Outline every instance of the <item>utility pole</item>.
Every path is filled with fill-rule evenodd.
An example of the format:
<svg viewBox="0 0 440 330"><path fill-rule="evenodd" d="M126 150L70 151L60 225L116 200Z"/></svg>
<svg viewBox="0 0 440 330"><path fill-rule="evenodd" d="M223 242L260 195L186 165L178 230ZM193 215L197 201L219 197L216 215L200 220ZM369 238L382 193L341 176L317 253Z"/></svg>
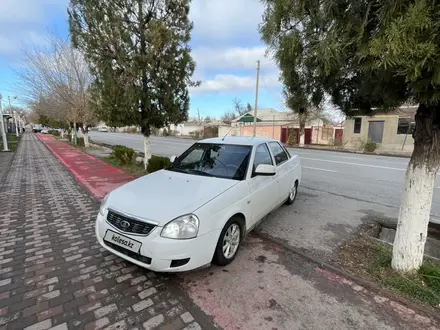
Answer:
<svg viewBox="0 0 440 330"><path fill-rule="evenodd" d="M257 60L257 67L256 82L255 101L254 110L254 114L253 133L254 138L256 135L256 129L257 117L258 99L259 82L260 66L260 60Z"/></svg>
<svg viewBox="0 0 440 330"><path fill-rule="evenodd" d="M15 124L16 136L19 137L18 123L16 111L14 109L13 113L14 123ZM10 96L8 96L9 106L9 110L12 115L12 108L11 103ZM16 96L12 97L15 99L16 99Z"/></svg>
<svg viewBox="0 0 440 330"><path fill-rule="evenodd" d="M3 151L9 151L7 141L6 132L5 134L4 120L2 108L2 96L0 93L0 122L1 120L0 127L2 136L3 144Z"/></svg>

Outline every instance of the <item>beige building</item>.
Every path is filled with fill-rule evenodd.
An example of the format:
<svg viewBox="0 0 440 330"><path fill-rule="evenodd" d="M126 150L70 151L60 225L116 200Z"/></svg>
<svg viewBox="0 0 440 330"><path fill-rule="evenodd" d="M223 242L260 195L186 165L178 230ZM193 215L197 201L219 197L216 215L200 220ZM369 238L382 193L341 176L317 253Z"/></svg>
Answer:
<svg viewBox="0 0 440 330"><path fill-rule="evenodd" d="M378 111L372 116L360 116L351 118L346 120L343 137L343 143L347 149L358 149L365 142L369 140L375 142L379 145L378 150L383 151L402 151L412 151L414 146L414 141L411 134L414 126L414 117L417 110L417 106L409 106L405 107L401 107L393 111L386 113Z"/></svg>

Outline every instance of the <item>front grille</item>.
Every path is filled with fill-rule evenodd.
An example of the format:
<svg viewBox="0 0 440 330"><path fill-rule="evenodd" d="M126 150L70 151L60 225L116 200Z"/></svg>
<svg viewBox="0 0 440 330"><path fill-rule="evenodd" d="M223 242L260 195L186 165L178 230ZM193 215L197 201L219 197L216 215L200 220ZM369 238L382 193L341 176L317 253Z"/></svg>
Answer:
<svg viewBox="0 0 440 330"><path fill-rule="evenodd" d="M148 235L155 227L155 225L137 220L124 216L109 210L107 217L107 221L112 225L122 231L129 233L137 234L142 235Z"/></svg>
<svg viewBox="0 0 440 330"><path fill-rule="evenodd" d="M104 243L111 248L127 256L142 262L146 264L151 264L152 259L148 257L146 257L132 251L126 249L110 242L104 240Z"/></svg>

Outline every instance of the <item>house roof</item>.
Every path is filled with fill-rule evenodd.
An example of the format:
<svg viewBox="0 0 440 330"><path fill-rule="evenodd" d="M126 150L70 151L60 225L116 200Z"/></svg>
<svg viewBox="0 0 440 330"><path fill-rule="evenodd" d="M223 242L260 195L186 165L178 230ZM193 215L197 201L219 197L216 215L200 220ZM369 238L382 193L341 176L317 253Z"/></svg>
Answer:
<svg viewBox="0 0 440 330"><path fill-rule="evenodd" d="M277 111L271 108L266 108L268 109L258 109L257 112L257 121L261 122L268 121L266 122L279 121L290 121L295 119L295 116L290 112L283 112ZM243 122L253 121L254 111L255 110L252 110L230 121L233 122ZM243 118L247 118L245 119L243 121Z"/></svg>
<svg viewBox="0 0 440 330"><path fill-rule="evenodd" d="M418 105L414 105L412 106L402 106L391 111L386 112L381 109L373 108L373 114L369 116L370 115L365 115L362 117L383 116L394 116L405 117L414 118L418 108Z"/></svg>

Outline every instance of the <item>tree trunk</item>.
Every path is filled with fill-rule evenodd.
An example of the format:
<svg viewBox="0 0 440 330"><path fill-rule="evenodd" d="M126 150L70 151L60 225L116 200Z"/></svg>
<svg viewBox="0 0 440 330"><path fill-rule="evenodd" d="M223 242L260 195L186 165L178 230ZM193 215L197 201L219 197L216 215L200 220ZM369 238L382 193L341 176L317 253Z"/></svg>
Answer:
<svg viewBox="0 0 440 330"><path fill-rule="evenodd" d="M299 136L299 146L304 146L305 142L305 125L306 115L304 114L299 114L299 123L300 127Z"/></svg>
<svg viewBox="0 0 440 330"><path fill-rule="evenodd" d="M433 192L436 178L436 174L440 164L440 109L436 108L431 108L424 105L420 105L416 115L416 128L413 134L414 140L414 150L406 172L402 199L393 250L392 268L403 273L410 273L418 270L422 264L432 202Z"/></svg>
<svg viewBox="0 0 440 330"><path fill-rule="evenodd" d="M149 137L144 135L144 167L146 171L148 163L148 162L151 158L151 153Z"/></svg>
<svg viewBox="0 0 440 330"><path fill-rule="evenodd" d="M84 146L87 148L89 148L90 144L89 146L88 131L86 128L86 131L85 129L83 133L84 137Z"/></svg>
<svg viewBox="0 0 440 330"><path fill-rule="evenodd" d="M76 146L77 144L77 126L75 121L73 124L73 141Z"/></svg>
<svg viewBox="0 0 440 330"><path fill-rule="evenodd" d="M83 124L82 124L80 128L83 135L84 143L84 147L89 148L90 144L89 146L88 132L88 128L87 125Z"/></svg>

